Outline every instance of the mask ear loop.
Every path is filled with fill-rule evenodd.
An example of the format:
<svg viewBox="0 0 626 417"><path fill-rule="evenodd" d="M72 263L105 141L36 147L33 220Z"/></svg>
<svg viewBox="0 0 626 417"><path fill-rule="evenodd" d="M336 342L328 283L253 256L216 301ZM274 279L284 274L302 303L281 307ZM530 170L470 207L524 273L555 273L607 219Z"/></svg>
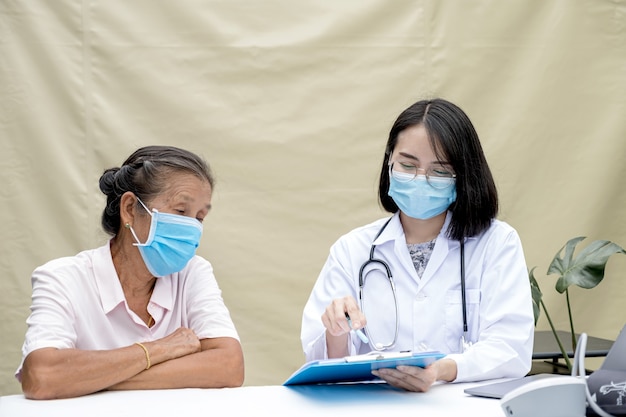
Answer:
<svg viewBox="0 0 626 417"><path fill-rule="evenodd" d="M141 246L146 244L144 243L142 244L138 238L132 226L129 225L128 227L130 230L136 242L132 244L135 246ZM138 196L137 199L139 202L148 213L153 218L153 214L142 201ZM158 210L154 209L155 213L156 212Z"/></svg>
<svg viewBox="0 0 626 417"><path fill-rule="evenodd" d="M142 245L135 232L132 226L129 227L129 228L135 240L136 241L132 244L135 246L139 246Z"/></svg>
<svg viewBox="0 0 626 417"><path fill-rule="evenodd" d="M148 213L152 216L152 211L148 209L148 208L142 201L138 196L137 199L139 202ZM156 212L158 211L156 209L152 209Z"/></svg>

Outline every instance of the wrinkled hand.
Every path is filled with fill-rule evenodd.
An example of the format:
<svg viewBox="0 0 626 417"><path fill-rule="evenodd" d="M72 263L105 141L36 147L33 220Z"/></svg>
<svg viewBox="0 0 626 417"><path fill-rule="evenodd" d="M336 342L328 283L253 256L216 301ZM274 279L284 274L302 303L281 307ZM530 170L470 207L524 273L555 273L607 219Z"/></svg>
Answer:
<svg viewBox="0 0 626 417"><path fill-rule="evenodd" d="M425 392L438 380L438 371L439 363L435 362L427 367L423 368L415 366L398 366L396 369L390 368L381 369L371 372L385 381L395 387L414 392Z"/></svg>
<svg viewBox="0 0 626 417"><path fill-rule="evenodd" d="M150 343L154 344L156 349L163 353L163 360L169 360L184 356L201 351L201 344L199 339L191 329L181 327L177 329L169 335Z"/></svg>

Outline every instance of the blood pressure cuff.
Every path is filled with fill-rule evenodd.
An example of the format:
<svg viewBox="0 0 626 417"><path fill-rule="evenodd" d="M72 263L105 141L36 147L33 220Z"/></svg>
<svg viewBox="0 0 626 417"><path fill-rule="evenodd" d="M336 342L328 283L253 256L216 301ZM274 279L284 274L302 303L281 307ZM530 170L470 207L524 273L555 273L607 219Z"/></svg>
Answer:
<svg viewBox="0 0 626 417"><path fill-rule="evenodd" d="M588 376L587 383L591 397L602 410L614 416L626 416L626 371L619 370L599 369ZM597 415L589 406L587 412L587 416L595 416ZM626 352L620 353L626 355Z"/></svg>

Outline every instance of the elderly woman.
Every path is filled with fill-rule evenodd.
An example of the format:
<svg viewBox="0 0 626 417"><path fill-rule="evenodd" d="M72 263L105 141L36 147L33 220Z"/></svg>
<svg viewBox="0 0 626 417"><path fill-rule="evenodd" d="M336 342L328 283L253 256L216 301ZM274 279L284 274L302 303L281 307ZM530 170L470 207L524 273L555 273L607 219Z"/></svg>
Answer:
<svg viewBox="0 0 626 417"><path fill-rule="evenodd" d="M214 181L208 165L195 154L175 147L151 146L137 149L120 167L106 170L100 178L100 189L108 198L102 217L102 226L112 237L104 246L69 257L54 260L36 269L32 276L33 287L31 313L24 343L22 363L15 374L27 398L44 399L75 397L103 390L157 389L197 387L234 387L242 385L244 377L244 361L238 334L223 300L210 263L195 254L202 232L202 223L210 209Z"/></svg>

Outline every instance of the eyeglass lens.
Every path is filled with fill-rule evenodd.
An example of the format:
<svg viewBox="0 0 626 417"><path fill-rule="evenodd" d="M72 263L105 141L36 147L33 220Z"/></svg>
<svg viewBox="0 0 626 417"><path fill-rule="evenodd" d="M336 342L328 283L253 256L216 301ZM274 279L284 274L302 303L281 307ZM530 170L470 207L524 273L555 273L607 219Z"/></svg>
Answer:
<svg viewBox="0 0 626 417"><path fill-rule="evenodd" d="M436 188L447 188L452 184L451 180L455 178L455 175L451 169L445 164L437 164L429 166L426 171L411 161L395 161L389 164L390 176L401 182L407 182L411 181L421 174L425 176L430 185Z"/></svg>

